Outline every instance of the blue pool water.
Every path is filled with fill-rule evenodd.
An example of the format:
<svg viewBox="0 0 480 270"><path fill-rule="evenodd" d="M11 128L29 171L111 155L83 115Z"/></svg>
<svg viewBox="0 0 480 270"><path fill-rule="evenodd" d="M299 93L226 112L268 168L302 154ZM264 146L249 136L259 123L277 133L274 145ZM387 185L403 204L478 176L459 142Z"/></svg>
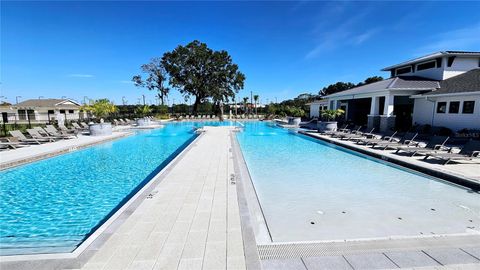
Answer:
<svg viewBox="0 0 480 270"><path fill-rule="evenodd" d="M148 131L142 131L135 135L82 150L0 172L0 255L39 253L68 252L73 250L107 218L120 206L123 200L127 199L147 182L196 136L192 127L202 125L198 123L181 123L179 124L167 124L165 128Z"/></svg>
<svg viewBox="0 0 480 270"><path fill-rule="evenodd" d="M294 241L335 240L373 238L480 232L480 195L459 187L370 158L352 152L302 135L291 133L284 129L269 126L261 123L246 123L245 132L238 133L237 137L255 188L272 241Z"/></svg>

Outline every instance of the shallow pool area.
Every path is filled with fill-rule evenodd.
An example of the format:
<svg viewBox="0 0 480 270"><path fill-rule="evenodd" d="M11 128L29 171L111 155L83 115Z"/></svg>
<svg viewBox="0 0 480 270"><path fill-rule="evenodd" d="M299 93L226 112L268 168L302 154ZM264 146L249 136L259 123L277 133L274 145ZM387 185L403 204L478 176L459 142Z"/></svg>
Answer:
<svg viewBox="0 0 480 270"><path fill-rule="evenodd" d="M196 137L193 123L171 123L160 129L144 131L138 131L135 135L43 160L6 170L0 172L0 255L71 252L154 176Z"/></svg>
<svg viewBox="0 0 480 270"><path fill-rule="evenodd" d="M283 129L261 122L245 123L245 130L236 135L251 177L268 229L272 242L324 241L429 236L434 235L476 233L480 233L480 195L468 189L385 162Z"/></svg>

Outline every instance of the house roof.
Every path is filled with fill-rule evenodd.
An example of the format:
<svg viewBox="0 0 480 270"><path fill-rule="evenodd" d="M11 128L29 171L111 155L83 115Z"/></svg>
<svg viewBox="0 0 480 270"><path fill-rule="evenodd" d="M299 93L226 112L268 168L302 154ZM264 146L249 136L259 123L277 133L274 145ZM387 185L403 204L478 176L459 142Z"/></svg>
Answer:
<svg viewBox="0 0 480 270"><path fill-rule="evenodd" d="M428 54L428 55L416 58L397 64L383 68L382 71L389 71L395 68L396 68L424 61L433 59L444 56L467 56L480 57L480 52L478 51L441 51L436 53Z"/></svg>
<svg viewBox="0 0 480 270"><path fill-rule="evenodd" d="M480 92L480 67L479 69L475 69L442 81L440 83L440 87L433 91L427 93L422 96L446 95L449 94L463 93L476 92Z"/></svg>
<svg viewBox="0 0 480 270"><path fill-rule="evenodd" d="M328 104L328 100L327 99L324 99L320 100L315 100L311 102L305 104L305 105L309 105L318 104L316 105L323 104Z"/></svg>
<svg viewBox="0 0 480 270"><path fill-rule="evenodd" d="M76 102L72 100L68 99L28 99L30 100L26 100L14 105L16 107L51 107L73 108L77 108L81 105Z"/></svg>
<svg viewBox="0 0 480 270"><path fill-rule="evenodd" d="M389 90L415 90L424 91L431 90L439 88L439 82L435 80L414 76L398 76L400 77L395 77L365 85L364 85L347 90L336 93L326 96L326 98L339 97L343 96L356 95L362 94L379 92Z"/></svg>

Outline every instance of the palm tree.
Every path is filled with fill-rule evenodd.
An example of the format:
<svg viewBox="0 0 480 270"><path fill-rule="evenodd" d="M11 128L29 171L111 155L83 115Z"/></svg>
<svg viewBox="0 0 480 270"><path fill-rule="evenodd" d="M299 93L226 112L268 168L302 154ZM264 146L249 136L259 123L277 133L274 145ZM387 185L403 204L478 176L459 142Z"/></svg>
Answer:
<svg viewBox="0 0 480 270"><path fill-rule="evenodd" d="M257 104L259 99L259 95L253 95L253 97L255 105L255 115L259 114L257 112Z"/></svg>
<svg viewBox="0 0 480 270"><path fill-rule="evenodd" d="M249 99L248 97L244 97L243 99L244 105L244 112L247 113L247 103Z"/></svg>

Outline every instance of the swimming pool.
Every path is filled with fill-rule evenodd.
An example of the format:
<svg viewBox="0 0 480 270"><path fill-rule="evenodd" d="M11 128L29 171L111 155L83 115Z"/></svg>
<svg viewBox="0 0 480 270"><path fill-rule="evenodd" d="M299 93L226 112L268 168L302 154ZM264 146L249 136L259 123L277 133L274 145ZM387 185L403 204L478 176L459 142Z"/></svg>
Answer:
<svg viewBox="0 0 480 270"><path fill-rule="evenodd" d="M244 131L237 134L237 138L248 168L268 229L272 242L321 241L356 239L402 237L480 232L480 194L430 177L317 140L260 122L246 123Z"/></svg>
<svg viewBox="0 0 480 270"><path fill-rule="evenodd" d="M135 135L63 155L6 170L0 172L0 255L71 252L123 204L127 200L142 187L196 137L192 127L202 125L198 123L171 123L161 129L139 132Z"/></svg>

